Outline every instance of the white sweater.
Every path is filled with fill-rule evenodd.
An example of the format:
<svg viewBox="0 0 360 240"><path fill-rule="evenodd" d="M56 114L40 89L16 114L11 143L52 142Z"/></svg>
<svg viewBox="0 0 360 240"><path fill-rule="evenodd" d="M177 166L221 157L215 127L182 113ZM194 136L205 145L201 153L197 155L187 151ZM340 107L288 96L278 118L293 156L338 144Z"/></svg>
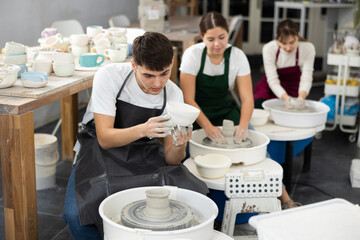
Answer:
<svg viewBox="0 0 360 240"><path fill-rule="evenodd" d="M289 54L285 51L281 49L278 58L276 62L276 53L279 47L277 40L274 40L266 44L265 44L262 50L262 53L264 64L265 73L267 77L267 81L271 90L279 99L286 92L282 86L280 85L280 81L278 77L277 70L278 69L295 66L296 62L296 50ZM299 41L298 44L299 51L298 64L301 70L301 75L299 88L298 92L303 91L309 93L312 85L312 80L313 68L315 56L315 48L313 44L309 42L303 42Z"/></svg>

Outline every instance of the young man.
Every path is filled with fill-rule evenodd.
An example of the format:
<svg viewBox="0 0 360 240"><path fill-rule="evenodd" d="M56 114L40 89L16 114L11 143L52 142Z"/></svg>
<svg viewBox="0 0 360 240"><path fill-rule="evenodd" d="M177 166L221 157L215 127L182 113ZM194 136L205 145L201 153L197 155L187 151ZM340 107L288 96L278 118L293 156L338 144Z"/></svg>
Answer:
<svg viewBox="0 0 360 240"><path fill-rule="evenodd" d="M133 57L130 63L111 64L103 67L95 74L92 95L83 120L86 127L78 136L78 142L74 149L78 152L75 166L70 177L66 193L64 218L73 239L98 239L102 238L95 224L101 223L101 219L98 213L98 207L102 200L111 194L129 188L147 186L173 185L204 193L208 191L205 184L192 175L180 162L185 156L186 143L190 140L192 127L172 130L164 111L167 101L176 101L183 102L183 96L181 91L172 81L168 81L173 61L173 50L171 42L162 34L148 32L134 40L132 51ZM159 142L159 138L164 138L164 143Z"/></svg>

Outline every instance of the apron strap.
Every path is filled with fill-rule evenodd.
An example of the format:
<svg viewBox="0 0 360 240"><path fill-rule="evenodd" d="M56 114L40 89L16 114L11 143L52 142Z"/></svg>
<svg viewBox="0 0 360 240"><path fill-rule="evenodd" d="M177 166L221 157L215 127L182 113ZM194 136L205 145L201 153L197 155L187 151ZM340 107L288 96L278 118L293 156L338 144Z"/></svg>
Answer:
<svg viewBox="0 0 360 240"><path fill-rule="evenodd" d="M122 91L125 86L126 83L134 71L132 69L130 72L125 79L125 80L122 85L117 95L116 99L118 99Z"/></svg>
<svg viewBox="0 0 360 240"><path fill-rule="evenodd" d="M224 55L224 64L225 66L224 73L227 79L228 82L229 71L230 59L231 50L232 48L231 46L225 50Z"/></svg>
<svg viewBox="0 0 360 240"><path fill-rule="evenodd" d="M134 71L132 69L130 72L125 79L125 80L122 85L117 95L116 99L118 99L127 82L130 78ZM166 86L165 85L164 90L163 105L161 109L162 113L163 112L166 106L167 98L166 90Z"/></svg>
<svg viewBox="0 0 360 240"><path fill-rule="evenodd" d="M297 46L296 55L296 65L294 66L298 66L298 59L299 53L299 49ZM275 62L277 62L280 51L280 47L279 47L276 53L276 57Z"/></svg>
<svg viewBox="0 0 360 240"><path fill-rule="evenodd" d="M201 62L201 64L198 74L201 73L203 73L204 65L205 67L205 61L207 53L207 47L205 47L202 53Z"/></svg>

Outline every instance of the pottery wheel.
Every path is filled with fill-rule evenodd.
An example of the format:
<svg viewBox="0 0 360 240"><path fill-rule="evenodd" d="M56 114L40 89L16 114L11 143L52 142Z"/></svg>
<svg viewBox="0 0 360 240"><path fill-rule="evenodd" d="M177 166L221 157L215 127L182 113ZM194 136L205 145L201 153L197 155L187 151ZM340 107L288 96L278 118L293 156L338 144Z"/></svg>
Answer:
<svg viewBox="0 0 360 240"><path fill-rule="evenodd" d="M121 214L121 218L122 224L128 227L146 229L158 231L166 231L183 229L191 227L193 223L194 214L191 208L185 204L174 200L169 200L169 206L171 209L171 215L161 220L157 219L152 219L143 212L146 206L146 200L141 200L133 203L129 204L123 208Z"/></svg>
<svg viewBox="0 0 360 240"><path fill-rule="evenodd" d="M221 143L213 142L209 137L205 137L203 140L203 145L209 146L217 148L227 149L244 148L249 148L253 146L253 142L251 139L247 138L244 140L238 143Z"/></svg>

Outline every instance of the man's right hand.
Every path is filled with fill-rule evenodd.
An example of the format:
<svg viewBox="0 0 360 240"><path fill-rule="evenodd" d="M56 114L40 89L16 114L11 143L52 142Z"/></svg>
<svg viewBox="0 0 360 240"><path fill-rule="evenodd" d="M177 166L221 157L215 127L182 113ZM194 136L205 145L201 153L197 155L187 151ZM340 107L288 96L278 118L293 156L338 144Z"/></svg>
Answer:
<svg viewBox="0 0 360 240"><path fill-rule="evenodd" d="M154 117L150 118L144 125L145 125L145 136L146 136L151 139L154 138L162 138L170 134L172 127L170 121L169 123L170 117L166 115L167 116L162 116Z"/></svg>

